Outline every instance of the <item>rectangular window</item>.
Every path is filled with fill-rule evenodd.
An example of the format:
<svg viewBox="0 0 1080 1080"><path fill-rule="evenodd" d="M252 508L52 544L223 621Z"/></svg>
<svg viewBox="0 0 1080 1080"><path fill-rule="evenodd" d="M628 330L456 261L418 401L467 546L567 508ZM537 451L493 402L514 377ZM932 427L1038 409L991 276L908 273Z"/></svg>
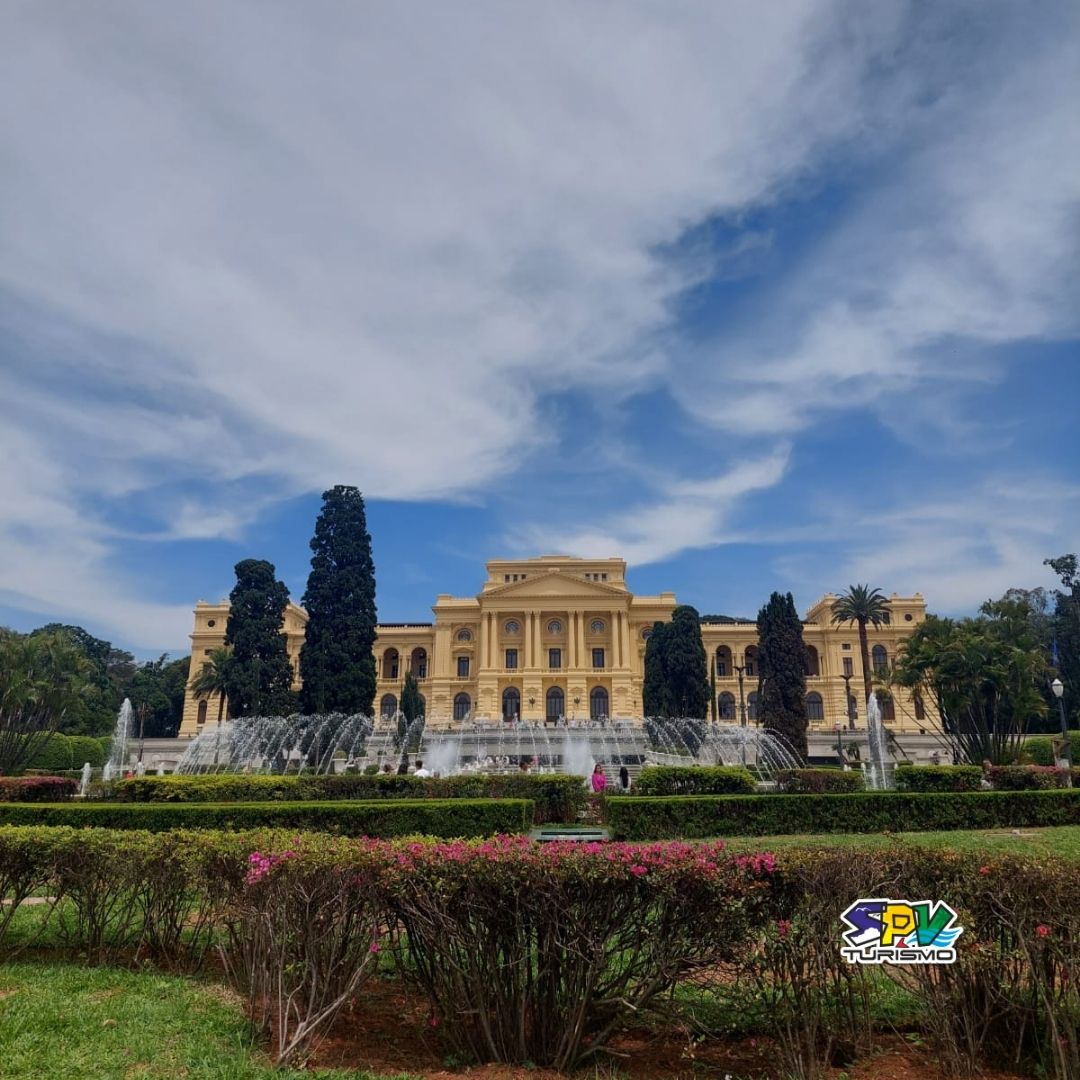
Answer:
<svg viewBox="0 0 1080 1080"><path fill-rule="evenodd" d="M602 648L594 648L592 651L592 666L595 668L605 668L605 650Z"/></svg>
<svg viewBox="0 0 1080 1080"><path fill-rule="evenodd" d="M843 643L841 647L845 651L851 651L851 643Z"/></svg>
<svg viewBox="0 0 1080 1080"><path fill-rule="evenodd" d="M470 659L466 656L461 656L457 658L457 674L459 678L467 678L469 675Z"/></svg>
<svg viewBox="0 0 1080 1080"><path fill-rule="evenodd" d="M719 677L727 677L727 668L726 659L722 657L716 657L716 675Z"/></svg>
<svg viewBox="0 0 1080 1080"><path fill-rule="evenodd" d="M561 668L561 649L557 648L549 649L549 668L553 669L557 669Z"/></svg>
<svg viewBox="0 0 1080 1080"><path fill-rule="evenodd" d="M853 669L853 661L851 657L843 657L843 674L847 676L851 676L854 674Z"/></svg>
<svg viewBox="0 0 1080 1080"><path fill-rule="evenodd" d="M516 669L518 666L518 650L516 649L507 649L505 652L505 667L508 669Z"/></svg>

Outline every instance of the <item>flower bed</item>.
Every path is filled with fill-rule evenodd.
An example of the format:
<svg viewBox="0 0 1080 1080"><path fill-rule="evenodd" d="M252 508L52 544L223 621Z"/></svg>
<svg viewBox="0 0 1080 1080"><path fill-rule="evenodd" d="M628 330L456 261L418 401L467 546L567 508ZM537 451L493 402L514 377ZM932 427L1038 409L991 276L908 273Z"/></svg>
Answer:
<svg viewBox="0 0 1080 1080"><path fill-rule="evenodd" d="M78 784L75 780L56 776L25 776L23 777L0 777L0 802L52 802L71 799L78 790Z"/></svg>

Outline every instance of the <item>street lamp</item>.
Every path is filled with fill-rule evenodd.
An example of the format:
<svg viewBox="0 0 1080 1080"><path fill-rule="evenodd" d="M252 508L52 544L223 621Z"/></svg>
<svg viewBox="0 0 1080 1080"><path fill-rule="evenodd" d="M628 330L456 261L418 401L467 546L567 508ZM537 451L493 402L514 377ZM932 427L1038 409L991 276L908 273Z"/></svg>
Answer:
<svg viewBox="0 0 1080 1080"><path fill-rule="evenodd" d="M745 666L732 665L737 673L738 679L740 706L740 723L742 727L747 727L747 717L744 696L744 689L743 678Z"/></svg>
<svg viewBox="0 0 1080 1080"><path fill-rule="evenodd" d="M1055 678L1051 684L1051 689L1058 702L1060 724L1067 770L1066 781L1066 786L1072 787L1072 775L1071 771L1073 762L1065 712L1063 702L1064 686L1060 678Z"/></svg>
<svg viewBox="0 0 1080 1080"><path fill-rule="evenodd" d="M845 683L845 706L849 730L855 730L855 719L852 709L852 698L850 692L850 681L853 676L845 673L841 676Z"/></svg>

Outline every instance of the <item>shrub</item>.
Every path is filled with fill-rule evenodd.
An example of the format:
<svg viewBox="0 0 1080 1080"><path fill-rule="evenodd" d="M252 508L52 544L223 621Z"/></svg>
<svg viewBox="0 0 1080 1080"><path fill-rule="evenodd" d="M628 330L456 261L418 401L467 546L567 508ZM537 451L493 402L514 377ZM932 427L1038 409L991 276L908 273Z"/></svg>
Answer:
<svg viewBox="0 0 1080 1080"><path fill-rule="evenodd" d="M635 792L642 796L750 794L756 790L753 775L746 768L723 766L649 766L642 769L635 786Z"/></svg>
<svg viewBox="0 0 1080 1080"><path fill-rule="evenodd" d="M944 792L981 791L982 769L977 766L919 766L903 765L897 767L895 773L897 788L902 791Z"/></svg>
<svg viewBox="0 0 1080 1080"><path fill-rule="evenodd" d="M861 772L830 768L805 768L779 771L776 775L779 791L791 794L840 794L864 790L865 783Z"/></svg>
<svg viewBox="0 0 1080 1080"><path fill-rule="evenodd" d="M1022 754L1036 764L1050 766L1054 765L1053 747L1052 736L1036 736L1025 739L1022 745ZM1072 754L1072 758L1075 763L1080 763L1080 731L1073 730L1068 733Z"/></svg>
<svg viewBox="0 0 1080 1080"><path fill-rule="evenodd" d="M481 836L528 831L532 818L532 805L524 800L401 800L373 802L126 804L96 802L73 804L42 804L31 807L0 803L0 824L47 824L145 830L159 832L177 829L217 829L236 830L272 828L328 832L342 835L390 837L424 834L441 837Z"/></svg>
<svg viewBox="0 0 1080 1080"><path fill-rule="evenodd" d="M75 780L52 776L0 777L0 802L52 802L70 799L78 790L78 784Z"/></svg>
<svg viewBox="0 0 1080 1080"><path fill-rule="evenodd" d="M659 844L642 847L565 842L540 845L506 838L475 844L409 845L407 862L388 884L389 903L404 933L413 974L429 997L437 1024L455 1051L481 1061L532 1062L566 1071L602 1049L610 1036L693 969L732 958L755 921L754 902L774 864L771 856L726 857L720 845Z"/></svg>
<svg viewBox="0 0 1080 1080"><path fill-rule="evenodd" d="M637 840L796 833L873 832L1033 827L1080 824L1080 791L967 792L958 793L876 792L812 796L796 795L660 798L627 797L608 801L606 808L608 821L618 839Z"/></svg>
<svg viewBox="0 0 1080 1080"><path fill-rule="evenodd" d="M104 765L108 753L98 738L87 736L76 736L54 733L44 745L24 765L24 770L46 770L50 772L57 772L67 770L80 770L85 762L89 761L93 768L98 768Z"/></svg>
<svg viewBox="0 0 1080 1080"><path fill-rule="evenodd" d="M995 766L989 768L988 773L991 786L996 790L1007 791L1030 790L1041 790L1066 787L1069 776L1069 771L1051 766L1029 765L1027 766Z"/></svg>
<svg viewBox="0 0 1080 1080"><path fill-rule="evenodd" d="M574 823L587 795L583 777L560 775L467 775L425 779L407 775L338 774L277 776L221 773L209 775L188 775L133 778L113 784L110 797L121 802L206 802L307 801L395 799L528 799L535 804L535 823Z"/></svg>

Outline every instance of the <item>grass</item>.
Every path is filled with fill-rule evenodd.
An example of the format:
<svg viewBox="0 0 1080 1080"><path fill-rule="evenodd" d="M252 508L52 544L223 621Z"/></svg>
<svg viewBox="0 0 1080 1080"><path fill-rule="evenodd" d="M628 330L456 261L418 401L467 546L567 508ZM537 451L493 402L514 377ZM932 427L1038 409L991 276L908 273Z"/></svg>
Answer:
<svg viewBox="0 0 1080 1080"><path fill-rule="evenodd" d="M35 1080L62 1077L72 1080L125 1080L184 1077L188 1080L308 1080L320 1076L343 1080L374 1080L369 1072L285 1071L274 1069L266 1055L255 1048L238 999L220 987L148 971L135 972L112 968L88 968L72 965L0 964L0 1076Z"/></svg>
<svg viewBox="0 0 1080 1080"><path fill-rule="evenodd" d="M793 848L807 848L816 849L833 847L871 849L892 845L899 841L916 846L981 854L1012 854L1043 855L1069 859L1080 859L1080 826L1061 826L1035 829L967 830L926 832L899 832L888 834L823 834L725 838L733 848L759 850L766 848L778 852Z"/></svg>

